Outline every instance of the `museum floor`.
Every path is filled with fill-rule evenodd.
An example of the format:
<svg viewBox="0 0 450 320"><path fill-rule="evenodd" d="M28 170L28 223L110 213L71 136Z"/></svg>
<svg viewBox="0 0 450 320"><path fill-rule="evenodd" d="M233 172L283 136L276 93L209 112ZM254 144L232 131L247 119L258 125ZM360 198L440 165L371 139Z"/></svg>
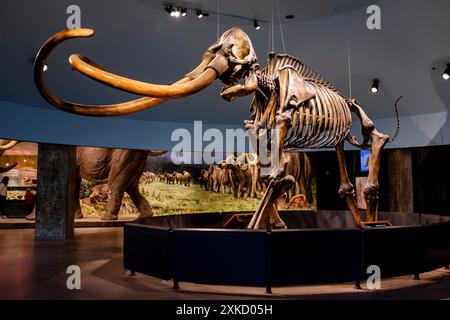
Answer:
<svg viewBox="0 0 450 320"><path fill-rule="evenodd" d="M11 230L0 230L0 299L256 299L279 298L320 299L450 299L450 270L441 269L422 275L421 280L416 281L409 277L382 280L382 290L374 291L353 289L351 284L342 284L280 288L274 288L274 295L264 295L264 288L227 287L181 283L181 290L171 289L171 283L139 274L134 277L128 276L122 266L122 228L76 228L76 238L65 242L57 241L35 241L33 229ZM81 269L81 290L68 290L66 286L67 266L77 264Z"/></svg>

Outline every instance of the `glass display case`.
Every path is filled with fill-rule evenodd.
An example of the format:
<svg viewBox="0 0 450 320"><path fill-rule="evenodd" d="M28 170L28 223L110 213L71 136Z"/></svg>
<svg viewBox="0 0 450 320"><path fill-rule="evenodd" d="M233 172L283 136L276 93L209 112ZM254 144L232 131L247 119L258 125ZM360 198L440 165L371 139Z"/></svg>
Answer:
<svg viewBox="0 0 450 320"><path fill-rule="evenodd" d="M23 201L25 198L25 193L28 188L32 191L33 195L36 195L37 190L36 186L31 186L33 187L9 187L8 190L7 200L16 200Z"/></svg>

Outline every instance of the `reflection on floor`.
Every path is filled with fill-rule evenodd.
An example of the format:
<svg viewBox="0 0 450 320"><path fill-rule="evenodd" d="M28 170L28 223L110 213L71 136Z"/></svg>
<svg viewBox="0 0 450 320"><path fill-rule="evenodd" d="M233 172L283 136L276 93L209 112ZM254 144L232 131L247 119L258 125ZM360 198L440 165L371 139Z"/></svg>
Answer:
<svg viewBox="0 0 450 320"><path fill-rule="evenodd" d="M138 274L134 277L128 276L122 265L122 250L123 232L122 228L78 228L74 239L65 242L57 241L34 241L34 230L0 230L0 299L266 299L287 298L310 299L450 299L450 271L442 269L421 275L421 280L416 281L409 277L382 280L382 289L377 291L352 289L352 283L342 284L280 288L273 288L274 295L265 295L264 288L254 288L215 286L181 283L181 290L173 290L169 282ZM66 272L68 265L78 265L81 269L81 290L68 290L66 284L67 276Z"/></svg>
<svg viewBox="0 0 450 320"><path fill-rule="evenodd" d="M138 216L119 216L119 220L108 221L104 221L97 217L85 217L82 219L75 219L75 227L123 227L125 223L132 222L136 220ZM30 221L23 218L8 218L6 219L0 219L0 229L12 229L35 228L35 221Z"/></svg>

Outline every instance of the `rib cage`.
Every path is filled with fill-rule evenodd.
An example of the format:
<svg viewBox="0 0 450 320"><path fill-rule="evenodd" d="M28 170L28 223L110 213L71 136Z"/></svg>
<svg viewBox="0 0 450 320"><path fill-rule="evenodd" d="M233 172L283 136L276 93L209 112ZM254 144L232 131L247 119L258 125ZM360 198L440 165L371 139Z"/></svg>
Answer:
<svg viewBox="0 0 450 320"><path fill-rule="evenodd" d="M288 55L271 55L267 67L260 71L259 78L258 92L254 101L254 113L255 121L262 129L270 129L275 127L275 117L280 108L278 96L278 71L288 68L296 71L305 81L306 86L315 93L315 97L301 104L292 111L291 126L286 137L284 147L285 151L297 151L303 148L319 148L334 147L346 139L350 131L352 123L351 112L348 105L350 101L344 96L328 81L295 58Z"/></svg>

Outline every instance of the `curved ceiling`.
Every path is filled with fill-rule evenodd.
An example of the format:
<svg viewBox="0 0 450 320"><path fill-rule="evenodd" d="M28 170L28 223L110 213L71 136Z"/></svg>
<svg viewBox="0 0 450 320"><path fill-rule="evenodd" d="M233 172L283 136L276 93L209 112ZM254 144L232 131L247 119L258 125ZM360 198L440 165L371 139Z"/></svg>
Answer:
<svg viewBox="0 0 450 320"><path fill-rule="evenodd" d="M446 111L450 104L449 83L440 80L440 75L446 63L450 62L450 43L448 39L450 2L446 0L423 1L419 0L400 0L378 1L382 11L382 29L373 31L366 28L366 5L377 2L361 0L329 0L303 1L286 0L279 2L281 14L294 14L296 19L283 25L287 52L299 58L330 80L345 94L349 94L347 56L348 44L351 54L352 87L353 96L366 106L368 113L375 118L393 117L392 104L399 95L403 96L401 114L408 115ZM102 0L96 1L78 0L82 13L82 26L94 28L97 36L90 39L73 40L59 47L49 59L49 69L46 74L49 85L59 95L67 99L84 103L112 103L129 99L130 95L102 86L70 70L67 60L70 53L83 53L111 71L141 80L159 83L171 83L197 65L203 53L216 39L215 19L171 18L163 9L163 1L137 0ZM66 8L72 1L41 1L12 0L0 2L0 40L2 48L0 52L0 99L28 106L53 110L35 90L32 77L32 60L42 43L51 35L66 28ZM131 119L180 122L189 122L196 120L240 126L249 115L250 98L244 98L231 104L221 100L219 93L222 85L217 82L204 91L186 99L170 101L163 105L126 117ZM221 12L266 19L271 15L271 1L246 1L230 0L221 2ZM239 23L252 39L260 63L264 65L268 49L269 26L264 24L259 31L254 30L249 22L223 18L220 25L220 32ZM215 11L216 1L195 0L182 2L201 9ZM377 95L370 94L369 87L373 78L381 79L381 92ZM279 29L275 25L275 50L282 53ZM174 4L182 3L174 0Z"/></svg>

